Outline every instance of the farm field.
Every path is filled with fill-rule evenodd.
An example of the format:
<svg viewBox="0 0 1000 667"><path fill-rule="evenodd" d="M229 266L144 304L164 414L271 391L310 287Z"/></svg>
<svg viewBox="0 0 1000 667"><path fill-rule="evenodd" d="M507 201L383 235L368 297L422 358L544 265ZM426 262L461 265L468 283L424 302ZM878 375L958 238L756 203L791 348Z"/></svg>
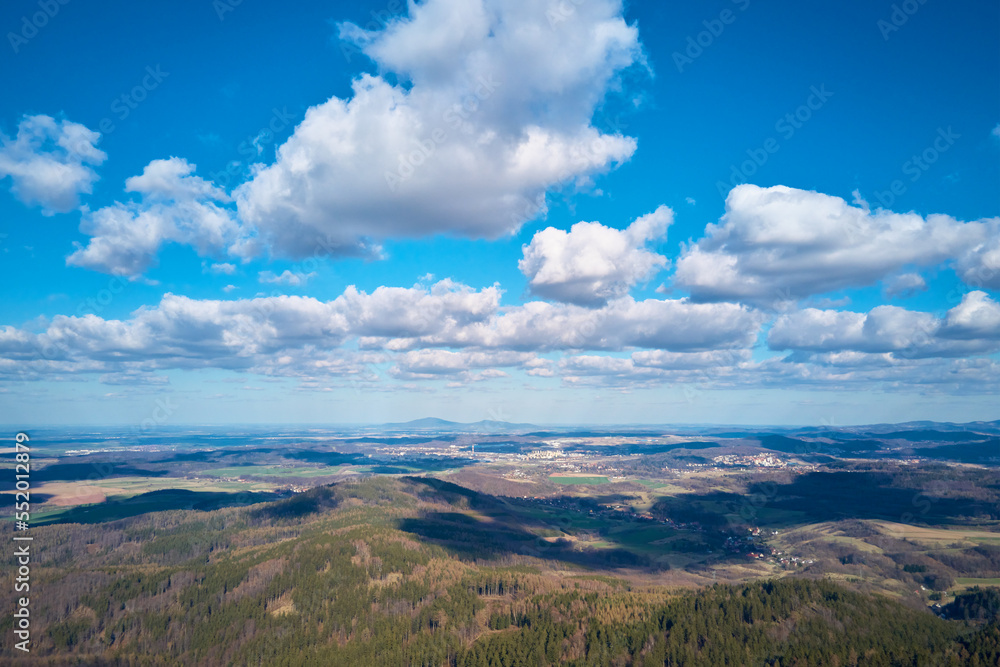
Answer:
<svg viewBox="0 0 1000 667"><path fill-rule="evenodd" d="M969 588L967 587L980 586L1000 586L1000 578L983 578L959 577L955 581L959 586Z"/></svg>
<svg viewBox="0 0 1000 667"><path fill-rule="evenodd" d="M976 528L969 528L960 526L935 528L883 521L873 521L872 524L885 534L898 539L906 539L927 544L933 546L946 546L953 543L963 541L977 543L1000 543L1000 532L994 532Z"/></svg>
<svg viewBox="0 0 1000 667"><path fill-rule="evenodd" d="M262 466L236 466L232 467L204 470L202 474L224 478L267 477L291 477L296 478L329 477L341 475L353 469L349 466L342 466L318 468L312 467Z"/></svg>
<svg viewBox="0 0 1000 667"><path fill-rule="evenodd" d="M579 484L592 484L596 485L609 483L610 481L606 476L592 475L553 475L548 478L551 482L568 485Z"/></svg>
<svg viewBox="0 0 1000 667"><path fill-rule="evenodd" d="M243 483L212 479L165 477L111 477L106 479L71 482L51 482L40 484L32 490L34 494L49 497L45 504L62 506L99 503L111 496L121 496L126 497L154 491L169 489L181 489L194 491L215 492L270 491L274 489L274 484L261 482Z"/></svg>
<svg viewBox="0 0 1000 667"><path fill-rule="evenodd" d="M77 508L97 508L107 503L117 503L149 493L178 491L205 494L224 494L234 496L242 492L265 493L274 491L275 484L260 482L241 483L212 479L194 479L163 477L113 477L105 479L63 482L49 482L40 484L32 489L32 522L38 525L67 520L76 515L72 511ZM144 511L154 511L170 507L158 507L154 502ZM100 516L99 510L90 509L87 516ZM10 521L14 518L8 515L3 521ZM110 512L108 516L114 516L116 512Z"/></svg>

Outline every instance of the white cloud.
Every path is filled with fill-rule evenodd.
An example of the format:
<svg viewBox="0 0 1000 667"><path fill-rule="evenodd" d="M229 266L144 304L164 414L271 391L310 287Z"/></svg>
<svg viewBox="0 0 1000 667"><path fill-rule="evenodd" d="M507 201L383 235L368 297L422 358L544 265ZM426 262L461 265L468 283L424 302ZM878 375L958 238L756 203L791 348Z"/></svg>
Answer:
<svg viewBox="0 0 1000 667"><path fill-rule="evenodd" d="M777 350L793 349L798 350L821 351L850 349L862 345L865 316L861 313L814 309L810 308L782 315L776 322L768 334L768 343L771 348Z"/></svg>
<svg viewBox="0 0 1000 667"><path fill-rule="evenodd" d="M985 239L969 248L956 262L956 268L961 280L974 289L980 289L984 288L1000 290L1000 219L994 219L985 223L988 231Z"/></svg>
<svg viewBox="0 0 1000 667"><path fill-rule="evenodd" d="M648 278L668 264L666 258L646 249L647 243L663 238L673 219L673 212L663 205L654 212L636 219L625 231L607 227L598 222L581 222L574 224L569 232L550 227L536 233L529 244L523 247L524 258L517 265L528 279L531 292L544 298L591 307L603 306L608 300L625 296L633 285Z"/></svg>
<svg viewBox="0 0 1000 667"><path fill-rule="evenodd" d="M755 386L761 384L766 378L760 374L761 365L751 361L751 352L746 349L731 349L707 352L679 353L660 351L636 351L628 358L597 355L577 355L563 359L559 365L564 381L573 385L591 385L616 387L628 390L639 388L650 388L666 384L682 384L694 389L713 387Z"/></svg>
<svg viewBox="0 0 1000 667"><path fill-rule="evenodd" d="M951 338L964 339L985 339L1000 340L1000 304L990 298L984 291L973 291L964 295L960 304L949 311L946 316L942 330L943 335Z"/></svg>
<svg viewBox="0 0 1000 667"><path fill-rule="evenodd" d="M927 290L927 284L923 277L915 273L907 273L891 277L884 281L885 285L885 294L889 297L905 297Z"/></svg>
<svg viewBox="0 0 1000 667"><path fill-rule="evenodd" d="M259 282L263 284L274 284L292 286L303 286L312 278L317 274L313 271L307 274L299 273L294 273L290 270L286 270L279 275L274 274L272 271L259 271L258 278Z"/></svg>
<svg viewBox="0 0 1000 667"><path fill-rule="evenodd" d="M693 304L683 301L650 301L616 300L601 310L539 302L501 309L498 286L478 290L446 280L429 287L396 288L381 287L368 294L351 287L329 303L305 297L279 296L228 301L192 299L167 293L157 306L140 308L127 320L106 320L93 314L82 317L56 316L39 334L10 327L0 328L0 374L10 374L149 373L166 369L214 368L247 370L266 375L313 377L361 373L361 364L395 362L394 373L403 380L452 375L464 381L489 378L488 369L517 367L535 376L552 376L552 363L535 355L548 350L603 349L613 351L634 348L661 349L695 353L682 359L694 364L699 351L753 345L760 327L761 314L733 304ZM665 357L643 361L650 366L666 364Z"/></svg>
<svg viewBox="0 0 1000 667"><path fill-rule="evenodd" d="M393 376L403 380L435 379L447 376L456 376L468 381L504 377L508 377L507 373L500 371L497 367L525 367L536 359L533 354L507 351L461 351L457 352L437 349L412 350L394 357L396 364L390 371ZM472 373L472 369L486 369L477 374Z"/></svg>
<svg viewBox="0 0 1000 667"><path fill-rule="evenodd" d="M603 134L591 125L592 116L622 70L643 59L636 27L625 24L620 0L597 0L576 5L563 22L549 24L548 5L527 0L429 0L409 5L410 17L391 21L384 30L368 32L351 24L340 24L341 38L357 46L398 84L380 75L363 75L354 82L351 99L333 98L311 109L269 166L258 165L254 177L235 191L241 219L259 229L278 254L299 257L320 251L335 254L366 254L377 250L377 241L389 237L419 237L443 232L474 238L495 238L511 232L546 210L545 191L564 183L587 184L590 177L630 158L636 147L634 138Z"/></svg>
<svg viewBox="0 0 1000 667"><path fill-rule="evenodd" d="M19 124L16 138L12 139L0 133L0 179L9 176L12 181L11 190L18 199L29 206L41 206L44 215L70 211L79 206L80 194L91 194L93 185L99 178L93 167L101 165L108 156L95 147L101 135L82 125L65 120L59 121L47 115L25 116Z"/></svg>
<svg viewBox="0 0 1000 667"><path fill-rule="evenodd" d="M173 242L192 245L201 256L223 254L246 258L256 252L254 241L238 223L232 211L218 205L231 201L226 193L193 173L196 167L181 158L154 160L145 167L142 174L126 180L126 191L139 193L141 202L120 203L85 213L80 230L92 237L85 248L77 245L77 250L67 258L67 264L116 275L137 277L154 264L158 250L164 243Z"/></svg>
<svg viewBox="0 0 1000 667"><path fill-rule="evenodd" d="M656 368L664 370L677 371L707 369L731 366L749 362L751 358L750 350L745 349L728 349L724 350L714 350L703 352L688 352L680 353L661 350L653 350L639 351L632 353L631 358L635 366Z"/></svg>
<svg viewBox="0 0 1000 667"><path fill-rule="evenodd" d="M107 373L100 376L99 382L106 385L143 386L161 386L170 384L169 377L135 370L124 371L126 372Z"/></svg>
<svg viewBox="0 0 1000 667"><path fill-rule="evenodd" d="M633 352L630 357L617 357L602 355L577 355L563 359L559 366L563 371L574 376L598 375L617 376L627 381L656 379L672 382L684 382L704 380L709 373L727 373L752 363L750 350L745 349L730 349L705 352L687 352L679 353L660 350L649 350Z"/></svg>
<svg viewBox="0 0 1000 667"><path fill-rule="evenodd" d="M81 370L119 371L116 365L144 363L147 370L158 368L248 368L296 365L303 360L297 355L308 349L318 358L335 351L350 338L432 335L487 319L495 313L501 293L495 286L478 291L443 280L430 288L379 288L368 294L351 287L330 303L303 297L281 296L228 301L192 299L167 293L156 307L141 307L127 320L106 320L95 315L80 317L56 316L40 334L9 327L0 328L0 358L30 362L68 362Z"/></svg>
<svg viewBox="0 0 1000 667"><path fill-rule="evenodd" d="M994 127L991 133L991 135L995 137L1000 138L1000 123L998 123L996 127Z"/></svg>
<svg viewBox="0 0 1000 667"><path fill-rule="evenodd" d="M564 304L553 304L536 301L505 309L493 317L461 327L445 327L437 333L407 341L412 346L476 347L539 351L556 350L623 350L632 347L681 351L693 351L746 346L755 342L764 318L761 313L740 305L727 303L696 304L683 300L646 300L637 302L630 297L624 297L597 309Z"/></svg>
<svg viewBox="0 0 1000 667"><path fill-rule="evenodd" d="M333 302L338 310L352 326L352 331L360 337L391 341L396 338L418 338L424 336L437 336L452 335L456 332L489 320L497 311L502 291L496 285L478 291L446 279L427 289L420 287L409 288L379 287L369 295L350 287Z"/></svg>
<svg viewBox="0 0 1000 667"><path fill-rule="evenodd" d="M8 380L66 379L90 375L108 384L165 384L165 369L220 368L273 378L297 378L300 389L322 391L362 384L371 390L416 389L414 382L467 383L507 377L515 370L536 378L561 378L565 384L630 389L680 383L695 389L805 386L961 393L993 391L1000 386L1000 364L982 356L1000 350L1000 306L983 292L971 292L942 318L885 305L865 314L809 309L780 316L770 331L770 346L790 353L756 362L751 354L762 320L762 313L732 304L694 304L684 300L636 302L624 297L598 309L540 302L501 308L499 288L474 289L446 280L429 287L380 288L368 294L351 287L333 301L284 296L229 301L193 299L167 294L157 306L140 308L126 320L56 316L40 332L0 327L0 376Z"/></svg>
<svg viewBox="0 0 1000 667"><path fill-rule="evenodd" d="M236 265L229 263L214 263L206 268L210 272L217 275L221 274L228 275L233 275L236 271Z"/></svg>
<svg viewBox="0 0 1000 667"><path fill-rule="evenodd" d="M748 383L754 383L753 374L757 366L749 361L750 353L746 350L723 350L711 352L676 353L659 351L636 352L629 358L585 354L568 357L559 363L559 368L566 383L574 385L591 385L617 387L628 390L654 387L665 384L679 384L700 386L712 381L713 385L731 385L737 380Z"/></svg>
<svg viewBox="0 0 1000 667"><path fill-rule="evenodd" d="M629 358L592 355L580 355L563 359L558 366L563 381L569 385L617 388L624 390L659 387L665 384L682 386L687 400L693 400L701 390L754 389L805 387L814 389L848 391L865 390L934 393L951 395L976 394L1000 391L1000 364L987 358L956 359L942 358L901 358L889 353L864 353L851 351L816 353L797 352L784 358L775 357L756 362L751 359L749 350L731 350L720 353L698 353L687 355L695 359L673 359L661 366L642 363L642 356L659 356L658 352L636 352Z"/></svg>
<svg viewBox="0 0 1000 667"><path fill-rule="evenodd" d="M865 207L850 205L841 198L780 186L765 188L743 184L733 189L726 200L726 213L718 224L708 225L704 238L683 251L674 276L674 285L688 289L696 300L741 300L752 303L773 304L844 288L870 285L907 266L931 266L954 260L964 280L978 274L985 286L1000 281L1000 271L989 271L996 263L1000 221L994 219L965 223L944 215L920 216L914 213L872 212Z"/></svg>
<svg viewBox="0 0 1000 667"><path fill-rule="evenodd" d="M761 385L771 387L808 386L820 389L901 391L911 393L940 393L950 395L975 394L1000 391L1000 364L987 358L957 359L925 358L901 358L892 354L843 352L814 354L796 353L784 359L771 359L756 365L751 376L739 378L742 383L750 384L754 381Z"/></svg>
<svg viewBox="0 0 1000 667"><path fill-rule="evenodd" d="M565 375L571 378L576 378L581 375L588 376L618 376L627 375L630 380L635 380L639 374L634 363L631 359L618 357L599 355L575 355L562 360L559 366Z"/></svg>
<svg viewBox="0 0 1000 667"><path fill-rule="evenodd" d="M866 314L862 313L806 309L780 316L769 331L768 342L771 349L811 352L839 352L850 351L875 354L890 353L897 358L955 357L992 353L1000 349L1000 306L985 293L976 291L966 294L961 303L949 311L942 320L929 313L911 311L894 306L878 306Z"/></svg>

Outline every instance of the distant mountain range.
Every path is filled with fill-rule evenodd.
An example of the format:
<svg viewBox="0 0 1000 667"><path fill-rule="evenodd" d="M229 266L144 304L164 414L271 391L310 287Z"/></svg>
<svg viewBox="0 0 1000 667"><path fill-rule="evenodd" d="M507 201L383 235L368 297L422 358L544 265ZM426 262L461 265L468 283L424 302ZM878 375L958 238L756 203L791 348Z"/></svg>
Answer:
<svg viewBox="0 0 1000 667"><path fill-rule="evenodd" d="M523 423L514 423L492 420L485 420L469 423L464 423L429 417L401 423L386 423L381 426L385 429L399 431L430 431L503 433L508 432L538 430L538 425Z"/></svg>
<svg viewBox="0 0 1000 667"><path fill-rule="evenodd" d="M1000 435L1000 420L963 423L916 421L903 423L844 426L746 426L642 424L556 426L550 425L543 427L529 423L516 423L494 420L485 420L469 423L456 422L438 418L429 417L406 422L381 424L382 429L407 432L419 431L470 432L501 433L546 431L535 435L557 435L582 437L604 435L622 435L701 434L727 438L751 438L766 434L803 435L807 437L830 436L838 432L842 436L863 434L885 437L902 437L906 439L930 439L931 432L971 432L994 435ZM903 433L925 431L922 437L906 437Z"/></svg>

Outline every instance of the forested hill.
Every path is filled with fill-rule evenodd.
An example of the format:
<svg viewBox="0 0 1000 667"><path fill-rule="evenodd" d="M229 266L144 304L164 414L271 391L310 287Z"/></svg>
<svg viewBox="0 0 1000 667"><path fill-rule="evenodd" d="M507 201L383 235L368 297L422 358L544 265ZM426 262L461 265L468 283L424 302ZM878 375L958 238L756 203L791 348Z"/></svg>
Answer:
<svg viewBox="0 0 1000 667"><path fill-rule="evenodd" d="M522 665L1000 665L995 591L979 592L947 620L881 596L849 590L831 582L795 578L736 585L716 585L696 591L670 587L666 573L647 572L644 579L630 580L627 572L561 560L569 551L503 551L503 541L519 538L498 528L495 540L480 550L456 547L450 537L498 500L435 480L376 478L315 489L279 502L215 510L162 512L95 525L53 525L33 529L35 557L32 586L35 650L29 657L13 656L5 643L4 662L29 665L100 665L429 666L496 667ZM12 600L4 599L0 629L10 637ZM432 518L452 531L434 535L424 528Z"/></svg>

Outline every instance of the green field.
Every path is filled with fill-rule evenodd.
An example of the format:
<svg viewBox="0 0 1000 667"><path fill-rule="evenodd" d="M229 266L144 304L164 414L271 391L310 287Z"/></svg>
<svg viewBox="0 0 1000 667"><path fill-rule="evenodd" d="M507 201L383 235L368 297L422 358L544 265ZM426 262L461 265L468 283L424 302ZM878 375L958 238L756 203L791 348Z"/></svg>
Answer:
<svg viewBox="0 0 1000 667"><path fill-rule="evenodd" d="M595 530L604 526L605 522L602 518L585 514L575 510L566 510L558 508L521 508L519 511L523 516L542 521L550 525L557 527L561 530Z"/></svg>
<svg viewBox="0 0 1000 667"><path fill-rule="evenodd" d="M606 476L579 476L577 477L548 477L549 481L561 484L606 484L610 482Z"/></svg>
<svg viewBox="0 0 1000 667"><path fill-rule="evenodd" d="M962 586L1000 586L1000 578L976 578L956 577L955 582Z"/></svg>
<svg viewBox="0 0 1000 667"><path fill-rule="evenodd" d="M169 489L185 489L197 491L223 491L227 492L256 491L265 491L273 488L272 484L256 482L249 485L221 480L207 479L190 479L175 477L109 477L102 480L71 483L96 487L105 491L110 495L135 495L151 491ZM41 491L46 492L43 487Z"/></svg>
<svg viewBox="0 0 1000 667"><path fill-rule="evenodd" d="M287 477L304 478L334 476L343 472L347 466L317 468L309 467L261 466L235 466L230 467L207 470L201 474L227 478L266 477Z"/></svg>
<svg viewBox="0 0 1000 667"><path fill-rule="evenodd" d="M31 523L37 525L41 525L54 522L62 515L75 508L72 506L58 506L43 505L35 507L31 513ZM4 519L14 521L14 516L6 517ZM93 504L89 504L86 506L93 506Z"/></svg>
<svg viewBox="0 0 1000 667"><path fill-rule="evenodd" d="M101 503L79 505L65 508L43 514L36 513L32 518L32 524L43 525L47 523L81 523L90 524L107 522L153 512L176 510L191 510L210 511L235 505L244 505L277 500L281 497L273 493L248 492L244 493L214 492L201 492L182 489L166 489L137 495L119 496L111 496Z"/></svg>
<svg viewBox="0 0 1000 667"><path fill-rule="evenodd" d="M665 526L645 526L628 524L619 530L613 528L608 531L609 536L614 538L619 545L631 549L658 553L671 551L670 547L666 545L670 539L679 535L678 531Z"/></svg>

